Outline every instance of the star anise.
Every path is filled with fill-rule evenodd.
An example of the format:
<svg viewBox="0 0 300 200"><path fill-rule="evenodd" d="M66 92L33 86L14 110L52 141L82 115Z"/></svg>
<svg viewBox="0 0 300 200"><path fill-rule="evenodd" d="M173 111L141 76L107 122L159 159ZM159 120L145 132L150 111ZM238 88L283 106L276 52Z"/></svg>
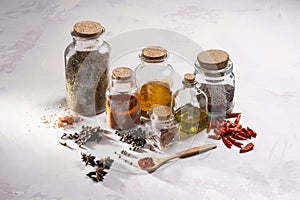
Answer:
<svg viewBox="0 0 300 200"><path fill-rule="evenodd" d="M105 157L107 158L102 158L101 160L97 160L96 163L99 168L111 169L110 168L111 166L114 161L114 160L109 157Z"/></svg>
<svg viewBox="0 0 300 200"><path fill-rule="evenodd" d="M94 166L92 167L96 166L95 158L96 157L91 155L91 154L88 155L82 152L81 154L82 156L82 158L81 158L83 162L85 162L86 167L88 165Z"/></svg>
<svg viewBox="0 0 300 200"><path fill-rule="evenodd" d="M81 152L82 158L81 158L84 163L85 161L85 165L89 165L93 167L94 167L95 171L92 171L87 174L86 175L94 181L96 182L103 181L104 177L107 173L107 172L103 170L108 169L110 169L111 166L114 161L114 160L109 157L106 157L95 161L95 156L90 155L92 154L87 154L83 152Z"/></svg>
<svg viewBox="0 0 300 200"><path fill-rule="evenodd" d="M104 177L107 173L108 172L104 171L104 168L97 167L95 170L95 171L90 172L86 175L94 181L96 182L103 181Z"/></svg>

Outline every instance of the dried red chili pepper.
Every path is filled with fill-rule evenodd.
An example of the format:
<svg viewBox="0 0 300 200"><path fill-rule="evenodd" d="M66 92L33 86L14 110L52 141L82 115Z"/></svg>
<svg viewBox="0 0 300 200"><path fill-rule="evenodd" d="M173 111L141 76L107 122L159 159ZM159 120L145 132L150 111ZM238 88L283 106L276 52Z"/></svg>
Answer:
<svg viewBox="0 0 300 200"><path fill-rule="evenodd" d="M236 124L232 123L234 122L228 121L228 123L227 127L231 127L232 128L236 126Z"/></svg>
<svg viewBox="0 0 300 200"><path fill-rule="evenodd" d="M242 136L238 133L237 133L233 135L233 138L240 140L246 140L247 138Z"/></svg>
<svg viewBox="0 0 300 200"><path fill-rule="evenodd" d="M221 136L219 135L213 134L209 134L208 137L209 138L216 140L220 140L221 138Z"/></svg>
<svg viewBox="0 0 300 200"><path fill-rule="evenodd" d="M250 139L251 137L247 132L246 130L246 133L243 127L241 130L242 131L237 132L240 136Z"/></svg>
<svg viewBox="0 0 300 200"><path fill-rule="evenodd" d="M212 123L211 120L208 124L207 131L207 133L209 133L212 127Z"/></svg>
<svg viewBox="0 0 300 200"><path fill-rule="evenodd" d="M229 128L229 131L234 132L240 132L242 130L236 127L233 128Z"/></svg>
<svg viewBox="0 0 300 200"><path fill-rule="evenodd" d="M240 153L243 153L248 152L254 149L254 144L252 143L248 143L248 144L240 149Z"/></svg>
<svg viewBox="0 0 300 200"><path fill-rule="evenodd" d="M251 129L252 128L247 127L247 132L248 130L249 135L255 138L257 135L257 133Z"/></svg>
<svg viewBox="0 0 300 200"><path fill-rule="evenodd" d="M231 148L233 144L234 145L240 148L241 148L240 153L244 153L245 152L250 151L254 148L254 144L250 143L243 147L243 143L242 143L236 140L245 140L250 139L257 136L257 133L250 128L249 127L245 128L243 128L241 124L239 124L241 117L241 113L230 113L226 115L226 118L232 118L236 117L237 118L233 122L229 120L225 120L224 118L220 117L213 120L212 123L211 128L214 128L214 133L216 134L212 134L208 135L209 138L214 139L219 139L221 138L226 147Z"/></svg>
<svg viewBox="0 0 300 200"><path fill-rule="evenodd" d="M225 128L221 129L220 135L223 136L227 134L225 130L223 129Z"/></svg>
<svg viewBox="0 0 300 200"><path fill-rule="evenodd" d="M241 114L242 113L228 113L226 116L226 118L234 118Z"/></svg>
<svg viewBox="0 0 300 200"><path fill-rule="evenodd" d="M241 118L241 114L239 114L235 120L234 123L235 125L239 124L240 118Z"/></svg>
<svg viewBox="0 0 300 200"><path fill-rule="evenodd" d="M230 121L226 121L224 124L224 127L230 127Z"/></svg>
<svg viewBox="0 0 300 200"><path fill-rule="evenodd" d="M232 144L227 138L228 137L224 136L223 135L222 140L226 147L231 148Z"/></svg>
<svg viewBox="0 0 300 200"><path fill-rule="evenodd" d="M240 147L244 144L242 143L237 141L231 136L227 136L228 140L234 145L240 148L242 148Z"/></svg>
<svg viewBox="0 0 300 200"><path fill-rule="evenodd" d="M227 134L231 134L230 128L225 126L225 127L222 128L223 131Z"/></svg>
<svg viewBox="0 0 300 200"><path fill-rule="evenodd" d="M246 128L242 128L241 131L248 134L248 130Z"/></svg>
<svg viewBox="0 0 300 200"><path fill-rule="evenodd" d="M244 137L249 138L247 139L251 139L251 136L247 130L248 129L242 128L240 132L238 133Z"/></svg>

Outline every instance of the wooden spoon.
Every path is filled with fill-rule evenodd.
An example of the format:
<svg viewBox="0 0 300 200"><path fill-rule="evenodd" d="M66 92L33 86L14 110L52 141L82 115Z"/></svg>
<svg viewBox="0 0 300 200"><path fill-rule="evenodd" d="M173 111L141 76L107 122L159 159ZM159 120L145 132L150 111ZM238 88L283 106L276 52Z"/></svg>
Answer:
<svg viewBox="0 0 300 200"><path fill-rule="evenodd" d="M197 154L213 149L217 147L216 144L205 144L207 145L198 146L194 147L184 150L172 155L167 156L162 158L158 157L145 157L138 160L138 166L142 169L150 173L154 171L160 167L162 165L168 161L175 158L184 158L192 155Z"/></svg>

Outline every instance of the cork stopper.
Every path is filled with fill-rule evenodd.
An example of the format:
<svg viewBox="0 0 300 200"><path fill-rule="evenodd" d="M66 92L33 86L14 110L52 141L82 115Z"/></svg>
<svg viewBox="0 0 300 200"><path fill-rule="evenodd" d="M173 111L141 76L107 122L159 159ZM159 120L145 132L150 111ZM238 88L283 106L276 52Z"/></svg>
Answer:
<svg viewBox="0 0 300 200"><path fill-rule="evenodd" d="M79 21L81 22L77 22L73 27L74 34L81 37L90 37L98 35L104 32L104 28L100 23L92 21Z"/></svg>
<svg viewBox="0 0 300 200"><path fill-rule="evenodd" d="M130 68L126 67L119 67L115 69L112 72L112 78L118 80L125 80L131 78L133 74L133 72Z"/></svg>
<svg viewBox="0 0 300 200"><path fill-rule="evenodd" d="M193 83L195 80L195 75L191 73L188 73L184 74L184 81L189 83Z"/></svg>
<svg viewBox="0 0 300 200"><path fill-rule="evenodd" d="M166 120L170 118L172 114L172 109L170 107L161 105L157 105L159 106L154 107L152 111L153 115L155 115L155 118L159 120Z"/></svg>
<svg viewBox="0 0 300 200"><path fill-rule="evenodd" d="M226 67L229 59L229 54L226 52L222 50L211 49L211 50L204 51L199 53L197 57L198 61L201 66L202 67L209 70L217 70L222 69Z"/></svg>
<svg viewBox="0 0 300 200"><path fill-rule="evenodd" d="M141 56L147 60L147 61L158 62L165 58L167 55L167 50L159 46L151 46L147 47L143 49L142 50Z"/></svg>

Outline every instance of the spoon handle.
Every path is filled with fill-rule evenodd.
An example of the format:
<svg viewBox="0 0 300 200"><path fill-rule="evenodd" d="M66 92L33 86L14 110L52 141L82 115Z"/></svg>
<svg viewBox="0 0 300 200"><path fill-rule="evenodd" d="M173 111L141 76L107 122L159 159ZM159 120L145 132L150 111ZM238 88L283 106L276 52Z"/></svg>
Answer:
<svg viewBox="0 0 300 200"><path fill-rule="evenodd" d="M176 158L183 158L196 154L200 153L213 149L217 147L216 144L205 144L207 145L198 146L187 149L179 152L175 154L171 155L166 158L166 160L170 160Z"/></svg>
<svg viewBox="0 0 300 200"><path fill-rule="evenodd" d="M200 153L213 149L217 147L216 144L207 144L205 145L193 147L177 153L178 157L183 158L196 154Z"/></svg>

